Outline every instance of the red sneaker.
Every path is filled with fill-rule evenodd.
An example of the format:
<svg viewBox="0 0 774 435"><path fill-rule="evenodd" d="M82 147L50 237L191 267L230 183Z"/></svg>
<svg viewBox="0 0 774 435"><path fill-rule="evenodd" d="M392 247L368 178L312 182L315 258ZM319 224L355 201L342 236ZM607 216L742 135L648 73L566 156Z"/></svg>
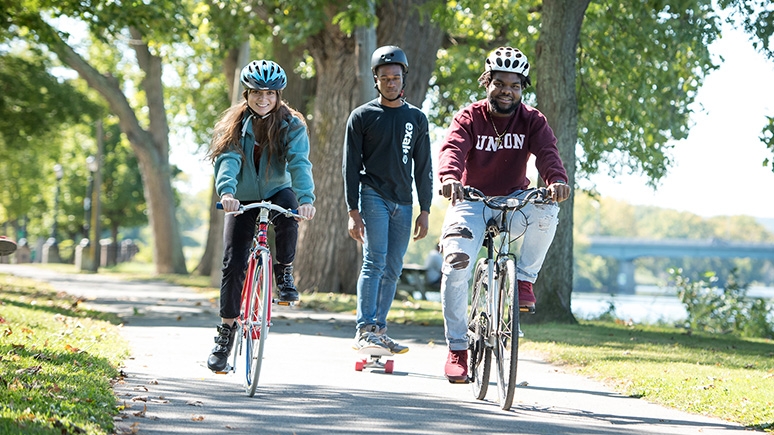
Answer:
<svg viewBox="0 0 774 435"><path fill-rule="evenodd" d="M467 381L468 369L468 350L457 350L459 351L450 350L447 359L445 366L445 377L451 382L455 383Z"/></svg>
<svg viewBox="0 0 774 435"><path fill-rule="evenodd" d="M534 309L536 300L533 290L533 285L531 282L518 280L518 292L519 306Z"/></svg>

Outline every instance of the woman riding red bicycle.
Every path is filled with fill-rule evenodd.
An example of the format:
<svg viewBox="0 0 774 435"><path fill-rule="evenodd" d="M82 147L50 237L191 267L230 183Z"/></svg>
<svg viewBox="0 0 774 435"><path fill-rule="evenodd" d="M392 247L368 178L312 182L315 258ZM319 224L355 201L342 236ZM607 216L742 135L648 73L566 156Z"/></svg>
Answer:
<svg viewBox="0 0 774 435"><path fill-rule="evenodd" d="M240 205L266 200L288 209L298 209L298 214L310 220L315 215L312 165L309 159L309 140L303 115L288 106L280 96L287 83L287 75L277 63L267 60L255 60L244 67L240 75L244 100L228 109L216 124L208 158L213 161L215 169L215 185L225 212L237 211ZM224 223L224 254L220 301L220 316L223 323L217 327L216 345L208 359L208 368L217 372L224 370L233 345L236 330L235 321L239 314L241 292L249 253L259 211L255 209L239 215L226 215ZM292 274L299 226L296 219L275 214L272 218L274 224L276 249L274 271L280 302L296 302L299 298Z"/></svg>

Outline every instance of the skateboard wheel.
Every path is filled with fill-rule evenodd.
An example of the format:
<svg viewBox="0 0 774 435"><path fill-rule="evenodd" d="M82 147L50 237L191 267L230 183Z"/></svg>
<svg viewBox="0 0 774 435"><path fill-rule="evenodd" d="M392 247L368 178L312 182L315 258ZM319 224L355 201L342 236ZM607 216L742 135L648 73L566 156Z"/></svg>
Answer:
<svg viewBox="0 0 774 435"><path fill-rule="evenodd" d="M363 361L357 361L355 366L355 370L358 371L363 371L365 363L364 359Z"/></svg>
<svg viewBox="0 0 774 435"><path fill-rule="evenodd" d="M385 362L384 369L385 373L389 374L393 373L394 363L394 361L392 360L388 360Z"/></svg>

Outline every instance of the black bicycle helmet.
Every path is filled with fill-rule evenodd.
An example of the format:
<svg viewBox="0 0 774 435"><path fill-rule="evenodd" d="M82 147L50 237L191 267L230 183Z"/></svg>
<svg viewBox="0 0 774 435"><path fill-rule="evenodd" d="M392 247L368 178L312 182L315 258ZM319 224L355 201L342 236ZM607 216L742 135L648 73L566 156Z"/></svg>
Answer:
<svg viewBox="0 0 774 435"><path fill-rule="evenodd" d="M280 65L275 62L267 60L257 60L251 62L242 69L240 76L241 82L245 88L257 90L270 90L281 91L287 86L287 78L286 74Z"/></svg>
<svg viewBox="0 0 774 435"><path fill-rule="evenodd" d="M372 72L376 77L376 70L379 66L389 64L399 64L402 66L404 75L408 72L408 60L403 50L396 46L383 46L376 49L372 55L371 64Z"/></svg>

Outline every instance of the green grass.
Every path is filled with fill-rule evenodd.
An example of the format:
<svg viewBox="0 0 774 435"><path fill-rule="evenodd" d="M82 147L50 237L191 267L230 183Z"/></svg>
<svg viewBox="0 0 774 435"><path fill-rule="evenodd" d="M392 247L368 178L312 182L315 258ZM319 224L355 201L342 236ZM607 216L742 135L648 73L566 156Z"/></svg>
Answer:
<svg viewBox="0 0 774 435"><path fill-rule="evenodd" d="M80 308L80 301L66 294L55 292L46 284L30 280L0 275L0 384L0 433L53 434L87 433L94 434L107 434L112 432L114 415L118 412L111 383L119 374L117 368L129 354L128 344L119 336L115 316Z"/></svg>
<svg viewBox="0 0 774 435"><path fill-rule="evenodd" d="M751 429L774 432L774 340L744 339L728 335L688 334L685 330L663 326L633 325L620 322L582 321L576 325L557 324L523 325L526 337L521 343L522 349L540 353L547 361L561 365L567 370L598 379L620 393L693 413L716 417L741 424ZM443 325L440 303L410 300L396 300L388 318L389 322L422 325ZM354 312L356 308L356 296L330 293L304 293L300 307L319 311ZM157 277L151 270L125 264L122 270L99 271L142 279L162 279L168 282L195 287L198 291L211 292L217 297L217 290L210 287L208 278L171 275ZM5 372L0 372L4 380L8 379Z"/></svg>
<svg viewBox="0 0 774 435"><path fill-rule="evenodd" d="M522 342L522 349L539 352L550 362L564 365L573 371L601 380L622 394L641 398L692 413L712 416L739 423L749 428L772 431L774 427L774 342L770 340L750 339L697 333L687 334L684 330L668 327L629 325L622 323L584 321L577 325L531 325L523 327L528 338Z"/></svg>
<svg viewBox="0 0 774 435"><path fill-rule="evenodd" d="M387 319L389 323L406 324L413 324L425 326L443 326L443 319L440 313L440 304L436 302L411 300L396 300L393 304ZM301 297L300 307L317 311L340 312L356 312L356 295L329 293L304 293Z"/></svg>

